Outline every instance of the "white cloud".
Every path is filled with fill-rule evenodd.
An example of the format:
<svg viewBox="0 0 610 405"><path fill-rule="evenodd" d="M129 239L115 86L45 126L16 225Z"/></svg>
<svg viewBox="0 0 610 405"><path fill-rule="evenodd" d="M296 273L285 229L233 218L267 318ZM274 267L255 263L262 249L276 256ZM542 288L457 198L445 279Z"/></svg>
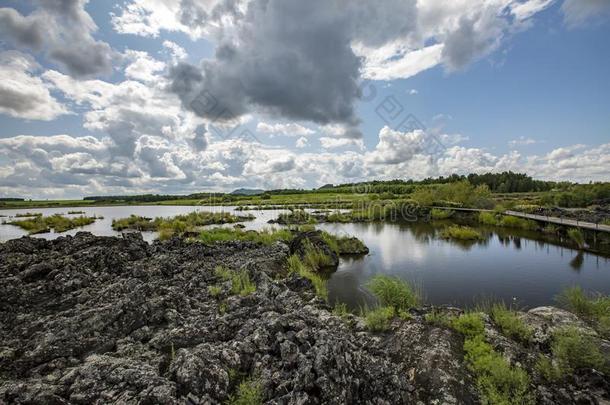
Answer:
<svg viewBox="0 0 610 405"><path fill-rule="evenodd" d="M146 82L150 82L158 79L156 73L165 70L165 63L152 58L147 52L131 50L126 50L124 56L129 63L125 70L125 77Z"/></svg>
<svg viewBox="0 0 610 405"><path fill-rule="evenodd" d="M168 50L171 56L172 61L174 64L181 60L186 59L188 55L184 48L183 48L174 42L167 40L163 41L163 47Z"/></svg>
<svg viewBox="0 0 610 405"><path fill-rule="evenodd" d="M363 139L343 138L321 137L319 140L323 149L333 149L345 147L355 147L361 150L364 150L364 144L362 140Z"/></svg>
<svg viewBox="0 0 610 405"><path fill-rule="evenodd" d="M308 147L308 139L305 137L299 137L301 138L297 139L295 146L297 148L305 148L307 145Z"/></svg>
<svg viewBox="0 0 610 405"><path fill-rule="evenodd" d="M51 86L35 74L41 67L29 56L17 51L5 51L0 53L0 112L18 118L50 121L61 115L69 113L67 108L51 95L50 90Z"/></svg>
<svg viewBox="0 0 610 405"><path fill-rule="evenodd" d="M509 146L513 148L520 146L524 146L536 144L542 142L535 139L528 137L521 136L517 139L515 139L508 142Z"/></svg>
<svg viewBox="0 0 610 405"><path fill-rule="evenodd" d="M263 122L259 122L256 128L257 132L267 134L274 135L297 136L305 136L310 135L315 133L315 131L296 123L281 123L271 124Z"/></svg>
<svg viewBox="0 0 610 405"><path fill-rule="evenodd" d="M416 95L418 94L418 90L414 89L410 89L408 93L411 95Z"/></svg>

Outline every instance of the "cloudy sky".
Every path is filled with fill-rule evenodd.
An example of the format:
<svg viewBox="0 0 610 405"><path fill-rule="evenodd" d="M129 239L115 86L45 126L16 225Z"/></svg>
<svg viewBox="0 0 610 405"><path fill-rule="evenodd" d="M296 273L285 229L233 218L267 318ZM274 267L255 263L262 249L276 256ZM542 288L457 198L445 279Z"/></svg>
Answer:
<svg viewBox="0 0 610 405"><path fill-rule="evenodd" d="M369 179L418 178L459 173L512 170L524 171L540 179L583 181L610 180L610 0L283 0L120 0L1 0L0 5L0 195L39 198L81 197L85 195L227 191L240 187L275 188L304 188Z"/></svg>

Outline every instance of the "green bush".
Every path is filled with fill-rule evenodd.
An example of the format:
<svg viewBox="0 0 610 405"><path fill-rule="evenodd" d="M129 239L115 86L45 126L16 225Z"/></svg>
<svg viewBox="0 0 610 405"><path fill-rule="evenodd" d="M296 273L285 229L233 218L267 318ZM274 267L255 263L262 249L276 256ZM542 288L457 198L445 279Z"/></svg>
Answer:
<svg viewBox="0 0 610 405"><path fill-rule="evenodd" d="M395 312L393 307L387 306L389 307L381 307L371 310L366 310L364 314L364 318L366 326L370 331L377 332L385 331L389 328L391 320L394 316Z"/></svg>
<svg viewBox="0 0 610 405"><path fill-rule="evenodd" d="M407 311L411 308L417 306L421 300L421 296L419 292L408 283L396 277L392 277L383 275L377 275L368 282L367 286L379 301L382 306L388 306L393 308L396 312L403 311Z"/></svg>
<svg viewBox="0 0 610 405"><path fill-rule="evenodd" d="M498 219L496 218L496 214L495 214L491 212L480 212L479 215L479 222L480 222L487 225L497 226L499 223Z"/></svg>
<svg viewBox="0 0 610 405"><path fill-rule="evenodd" d="M481 394L483 404L496 405L518 405L533 404L533 399L529 391L529 377L525 371L517 367L511 367L509 363L487 343L481 335L476 335L465 340L464 347L466 354L465 359L476 378L477 386Z"/></svg>
<svg viewBox="0 0 610 405"><path fill-rule="evenodd" d="M529 342L531 339L533 334L533 330L525 325L525 323L517 316L516 312L509 309L503 304L494 304L490 310L490 314L493 320L500 328L503 334L511 338L519 340L523 342Z"/></svg>
<svg viewBox="0 0 610 405"><path fill-rule="evenodd" d="M440 220L450 218L456 212L452 210L447 210L443 209L433 208L430 213L432 219Z"/></svg>
<svg viewBox="0 0 610 405"><path fill-rule="evenodd" d="M463 314L453 320L451 326L456 330L464 335L468 337L472 337L481 335L484 335L484 323L480 313L472 312Z"/></svg>
<svg viewBox="0 0 610 405"><path fill-rule="evenodd" d="M71 218L65 217L59 214L53 214L55 215L47 216L37 215L31 218L7 222L7 224L17 226L25 230L30 234L35 234L49 232L52 230L57 233L61 233L72 229L92 224L98 218L82 216Z"/></svg>
<svg viewBox="0 0 610 405"><path fill-rule="evenodd" d="M266 245L270 245L278 241L288 241L292 239L292 233L288 230L274 230L244 231L240 229L221 228L205 229L199 234L199 241L208 244L219 242L240 240L238 241L250 241Z"/></svg>
<svg viewBox="0 0 610 405"><path fill-rule="evenodd" d="M555 332L553 336L552 351L553 355L557 360L561 369L565 374L581 368L594 368L599 370L604 367L605 361L594 337L581 333L576 327L566 327Z"/></svg>
<svg viewBox="0 0 610 405"><path fill-rule="evenodd" d="M440 234L442 238L447 239L470 240L478 240L483 239L481 233L474 229L466 226L452 225L442 230Z"/></svg>
<svg viewBox="0 0 610 405"><path fill-rule="evenodd" d="M535 365L535 368L546 381L551 382L555 382L564 377L564 373L560 367L556 365L548 358L543 355L540 355Z"/></svg>
<svg viewBox="0 0 610 405"><path fill-rule="evenodd" d="M560 293L556 299L561 306L571 311L591 323L596 330L605 337L610 337L610 296L586 294L580 286L568 287Z"/></svg>

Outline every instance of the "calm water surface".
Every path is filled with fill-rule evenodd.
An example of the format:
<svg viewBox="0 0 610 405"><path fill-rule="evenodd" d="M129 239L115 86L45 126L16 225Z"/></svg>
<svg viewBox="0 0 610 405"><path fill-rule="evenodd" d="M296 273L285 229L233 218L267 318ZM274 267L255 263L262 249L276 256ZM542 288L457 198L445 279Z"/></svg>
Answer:
<svg viewBox="0 0 610 405"><path fill-rule="evenodd" d="M587 290L610 294L610 260L604 257L567 248L560 241L549 239L538 233L508 230L501 228L480 228L486 237L483 242L467 243L442 240L438 234L445 224L405 223L370 223L366 224L322 224L318 227L335 234L353 235L363 240L370 250L370 254L360 258L342 259L338 271L329 278L329 297L331 302L340 301L355 309L373 301L365 286L369 279L377 274L396 276L417 284L424 294L427 304L469 306L483 300L501 300L522 307L529 307L553 304L555 295L567 286L579 285ZM236 213L253 213L257 219L244 223L247 229L259 229L271 226L266 221L277 217L281 210L272 210L236 212L233 207L161 206L114 206L104 207L29 209L28 212L41 212L46 215L74 210L83 211L88 215L104 216L93 224L61 234L68 235L84 230L100 235L118 235L111 228L112 219L125 217L132 214L152 217L177 215L199 210ZM14 226L0 224L0 241L21 237L27 233ZM0 210L0 215L9 216L5 220L26 210ZM37 235L35 237L53 238L60 235L50 233ZM145 233L144 238L150 241L155 238L155 233Z"/></svg>

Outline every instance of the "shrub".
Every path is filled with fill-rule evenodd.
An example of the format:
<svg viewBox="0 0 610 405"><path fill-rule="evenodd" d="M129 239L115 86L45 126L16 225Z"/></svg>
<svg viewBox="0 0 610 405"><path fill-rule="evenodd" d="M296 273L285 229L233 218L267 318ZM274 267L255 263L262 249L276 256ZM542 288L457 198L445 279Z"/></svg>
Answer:
<svg viewBox="0 0 610 405"><path fill-rule="evenodd" d="M543 355L540 355L535 365L535 368L540 374L544 379L550 382L555 382L561 379L564 374L560 367L554 364L550 359Z"/></svg>
<svg viewBox="0 0 610 405"><path fill-rule="evenodd" d="M392 277L383 275L377 275L370 280L367 286L379 301L382 306L390 306L397 312L402 310L407 311L420 303L421 299L420 293L413 288L410 284L396 277Z"/></svg>
<svg viewBox="0 0 610 405"><path fill-rule="evenodd" d="M583 318L588 322L592 324L597 331L604 336L610 337L610 296L598 295L587 295L580 286L568 287L560 293L556 299L561 306L573 312Z"/></svg>
<svg viewBox="0 0 610 405"><path fill-rule="evenodd" d="M432 219L440 220L449 218L450 217L456 212L452 210L447 210L435 208L433 208L430 213Z"/></svg>
<svg viewBox="0 0 610 405"><path fill-rule="evenodd" d="M480 314L475 312L463 314L453 320L451 324L452 327L459 332L468 337L472 337L481 335L484 335L484 323L482 318Z"/></svg>
<svg viewBox="0 0 610 405"><path fill-rule="evenodd" d="M441 233L441 237L445 239L471 240L478 240L482 239L481 233L472 228L464 226L454 225L445 228Z"/></svg>
<svg viewBox="0 0 610 405"><path fill-rule="evenodd" d="M476 382L484 404L503 405L521 405L533 403L533 399L529 392L529 378L526 372L520 368L516 367L511 367L509 363L487 343L481 335L465 339L464 348L466 354L465 359L476 376Z"/></svg>
<svg viewBox="0 0 610 405"><path fill-rule="evenodd" d="M237 392L228 399L228 404L233 405L254 405L263 404L263 396L261 383L259 381L252 379L247 379L249 380L242 381L238 387Z"/></svg>
<svg viewBox="0 0 610 405"><path fill-rule="evenodd" d="M479 222L483 223L483 224L496 226L500 223L499 222L496 218L496 214L489 212L480 212L479 215Z"/></svg>
<svg viewBox="0 0 610 405"><path fill-rule="evenodd" d="M574 327L568 327L556 331L553 336L552 353L557 360L562 371L566 373L583 368L594 368L599 370L604 366L605 360L598 347L595 338L584 334Z"/></svg>
<svg viewBox="0 0 610 405"><path fill-rule="evenodd" d="M526 230L534 230L538 228L537 222L530 220L513 216L508 215L506 216L502 216L499 223L499 226L511 228L514 228Z"/></svg>
<svg viewBox="0 0 610 405"><path fill-rule="evenodd" d="M365 322L366 325L369 330L375 332L379 332L387 330L389 328L391 319L394 317L395 312L393 307L387 306L389 307L381 307L371 310L366 310L364 314Z"/></svg>
<svg viewBox="0 0 610 405"><path fill-rule="evenodd" d="M515 312L509 309L503 304L494 304L491 309L490 314L493 320L500 328L505 335L511 338L519 340L523 342L529 342L531 339L533 334L533 330L525 325L525 323L519 318Z"/></svg>

